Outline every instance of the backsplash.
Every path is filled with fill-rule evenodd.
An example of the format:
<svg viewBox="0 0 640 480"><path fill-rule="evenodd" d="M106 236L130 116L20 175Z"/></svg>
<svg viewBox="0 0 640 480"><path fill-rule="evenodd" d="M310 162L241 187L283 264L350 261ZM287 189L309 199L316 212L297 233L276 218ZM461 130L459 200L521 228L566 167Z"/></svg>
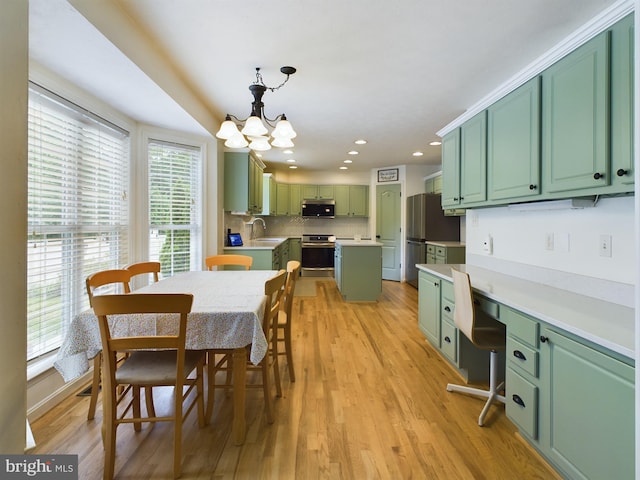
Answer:
<svg viewBox="0 0 640 480"><path fill-rule="evenodd" d="M265 220L266 230L259 221L254 225L255 237L267 236L272 237L299 237L305 234L327 234L334 235L339 238L352 238L357 235L365 238L370 237L369 218L358 217L342 218L305 218L297 216L283 216L279 217L259 216ZM233 232L240 232L244 240L251 238L252 225L246 224L251 220L252 216L244 216L232 215L225 212L225 234L228 228Z"/></svg>

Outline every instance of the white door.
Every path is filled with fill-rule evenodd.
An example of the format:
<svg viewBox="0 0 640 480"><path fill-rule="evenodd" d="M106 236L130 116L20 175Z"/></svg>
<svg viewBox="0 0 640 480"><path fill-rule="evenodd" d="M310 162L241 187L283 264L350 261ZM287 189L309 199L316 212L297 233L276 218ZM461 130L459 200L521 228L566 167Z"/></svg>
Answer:
<svg viewBox="0 0 640 480"><path fill-rule="evenodd" d="M401 184L391 184L389 185L377 185L376 190L377 221L376 230L376 240L383 243L382 252L382 279L387 280L401 281Z"/></svg>

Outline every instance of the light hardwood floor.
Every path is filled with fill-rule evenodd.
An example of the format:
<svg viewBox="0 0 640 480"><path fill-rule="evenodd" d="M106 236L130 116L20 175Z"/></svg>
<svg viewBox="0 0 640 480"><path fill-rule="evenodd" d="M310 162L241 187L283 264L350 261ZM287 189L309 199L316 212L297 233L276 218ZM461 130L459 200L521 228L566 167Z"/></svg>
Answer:
<svg viewBox="0 0 640 480"><path fill-rule="evenodd" d="M417 325L417 290L405 284L384 281L382 297L378 303L344 303L332 280L318 279L317 296L294 298L294 336L296 383L291 383L282 359L283 397L275 400L276 423L266 424L260 389L247 392L247 443L235 447L230 437L232 398L218 391L211 425L199 430L193 414L185 426L183 438L183 479L545 479L560 477L524 443L506 417L502 406L493 407L483 428L476 424L483 400L445 392L447 381L461 381L457 374L425 340ZM31 453L66 453L79 455L79 478L87 480L102 478L103 456L100 431L102 413L100 402L94 421L86 421L88 398L72 396L32 424L37 447ZM116 478L131 479L172 478L171 425L159 424L149 428L147 423L137 435L127 424L118 429ZM165 392L157 391L156 409L171 408Z"/></svg>

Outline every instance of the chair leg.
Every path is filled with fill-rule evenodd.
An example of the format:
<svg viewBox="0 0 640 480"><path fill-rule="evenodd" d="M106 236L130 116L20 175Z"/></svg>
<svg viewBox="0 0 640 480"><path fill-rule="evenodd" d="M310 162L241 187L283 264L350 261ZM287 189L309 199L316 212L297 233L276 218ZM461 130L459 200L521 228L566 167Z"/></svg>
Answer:
<svg viewBox="0 0 640 480"><path fill-rule="evenodd" d="M133 399L133 416L137 419L141 419L140 391L141 387L137 385L133 385L132 391ZM140 433L142 424L141 420L134 421L134 430Z"/></svg>
<svg viewBox="0 0 640 480"><path fill-rule="evenodd" d="M262 366L263 386L265 405L267 421L271 425L274 421L273 404L273 400L271 396L270 388L269 373L269 368L268 359L264 358L262 361Z"/></svg>
<svg viewBox="0 0 640 480"><path fill-rule="evenodd" d="M93 376L92 380L91 389L90 403L87 418L87 420L93 420L95 416L97 401L100 389L101 377L102 353L98 353L93 360L94 363L93 368Z"/></svg>
<svg viewBox="0 0 640 480"><path fill-rule="evenodd" d="M287 363L288 369L291 382L295 382L295 375L293 363L292 347L291 334L291 328L289 323L285 329L285 338L284 336L286 353Z"/></svg>
<svg viewBox="0 0 640 480"><path fill-rule="evenodd" d="M155 417L156 415L154 405L153 394L153 390L152 386L146 386L145 389L145 394L147 413L148 417Z"/></svg>
<svg viewBox="0 0 640 480"><path fill-rule="evenodd" d="M483 427L485 418L491 405L496 401L503 403L505 403L505 396L499 394L504 385L504 381L497 385L497 380L498 352L493 350L492 349L490 356L490 386L489 390L485 390L478 388L452 384L447 384L447 391L465 393L481 397L488 398L478 419L478 425Z"/></svg>

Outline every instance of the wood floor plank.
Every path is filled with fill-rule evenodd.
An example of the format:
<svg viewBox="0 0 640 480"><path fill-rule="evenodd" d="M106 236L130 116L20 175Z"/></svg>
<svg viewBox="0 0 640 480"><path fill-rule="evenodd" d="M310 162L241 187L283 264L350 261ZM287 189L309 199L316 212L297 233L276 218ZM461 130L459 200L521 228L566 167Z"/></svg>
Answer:
<svg viewBox="0 0 640 480"><path fill-rule="evenodd" d="M385 281L378 303L347 303L342 300L332 279L317 279L315 297L301 296L293 298L293 336L296 382L291 382L282 356L283 397L275 399L276 423L267 424L261 390L252 388L247 394L247 440L243 446L234 446L231 437L232 398L217 390L211 426L199 429L193 415L185 424L184 441L183 479L423 479L540 479L559 478L552 469L522 440L500 406L493 408L483 429L476 422L483 403L475 397L446 393L446 383L462 380L437 351L426 342L417 325L417 290L405 284ZM31 424L37 445L33 453L78 453L80 478L90 480L102 478L103 454L100 429L102 414L100 402L94 421L86 421L88 397L71 397ZM116 470L117 478L155 479L172 477L172 426L159 424L136 433L126 426L118 428ZM170 408L170 395L160 391L155 394L157 409Z"/></svg>

